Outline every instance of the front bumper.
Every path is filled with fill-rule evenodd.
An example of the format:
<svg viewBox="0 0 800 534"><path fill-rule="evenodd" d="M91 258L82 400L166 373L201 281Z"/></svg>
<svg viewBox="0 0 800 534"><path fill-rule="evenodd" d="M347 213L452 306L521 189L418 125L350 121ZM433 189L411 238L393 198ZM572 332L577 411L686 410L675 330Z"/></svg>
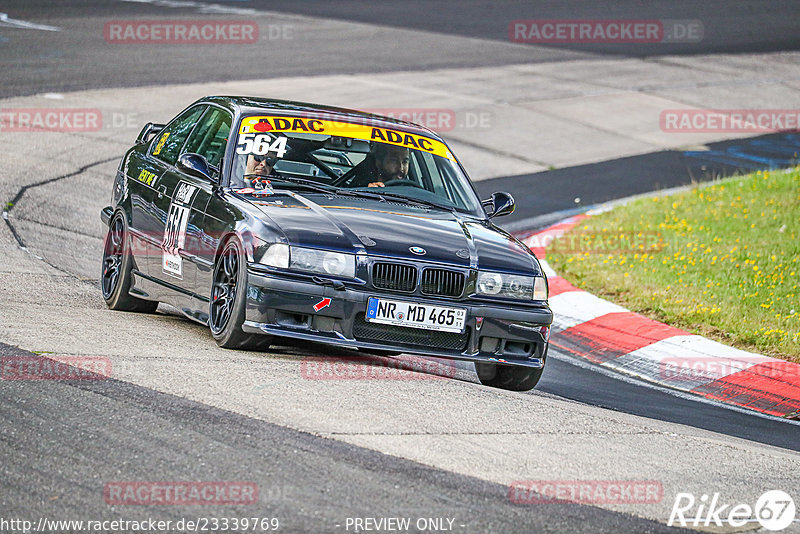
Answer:
<svg viewBox="0 0 800 534"><path fill-rule="evenodd" d="M243 325L244 332L268 334L363 349L407 353L479 362L498 363L537 368L543 368L552 317L552 311L546 307L513 307L506 304L490 305L407 296L366 288L335 289L329 285L321 285L310 280L289 278L250 268L248 272L246 319ZM371 323L363 319L370 296L468 309L464 333L458 334Z"/></svg>

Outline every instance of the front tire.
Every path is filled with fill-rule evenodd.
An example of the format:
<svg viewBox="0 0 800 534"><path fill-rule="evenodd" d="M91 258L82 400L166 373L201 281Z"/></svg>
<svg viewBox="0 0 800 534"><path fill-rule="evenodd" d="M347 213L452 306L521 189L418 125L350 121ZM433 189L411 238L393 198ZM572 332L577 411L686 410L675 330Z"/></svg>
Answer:
<svg viewBox="0 0 800 534"><path fill-rule="evenodd" d="M159 302L140 299L129 294L132 280L132 269L133 261L127 241L127 227L125 218L122 213L117 213L110 221L108 230L104 243L103 260L100 280L103 297L108 307L113 310L147 313L154 313Z"/></svg>
<svg viewBox="0 0 800 534"><path fill-rule="evenodd" d="M514 391L528 391L534 388L540 379L544 369L544 367L538 369L534 368L517 366L501 365L476 362L475 366L480 382L484 385Z"/></svg>
<svg viewBox="0 0 800 534"><path fill-rule="evenodd" d="M232 349L255 350L267 350L272 336L245 333L242 328L245 318L247 279L247 262L242 246L237 238L233 237L227 241L215 264L209 314L209 324L212 335L220 347Z"/></svg>

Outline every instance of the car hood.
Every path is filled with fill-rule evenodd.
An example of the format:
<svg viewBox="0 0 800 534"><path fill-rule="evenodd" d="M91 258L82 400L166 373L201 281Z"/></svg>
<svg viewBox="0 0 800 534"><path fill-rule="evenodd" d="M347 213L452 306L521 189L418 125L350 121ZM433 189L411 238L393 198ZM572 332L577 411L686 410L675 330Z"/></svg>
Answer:
<svg viewBox="0 0 800 534"><path fill-rule="evenodd" d="M377 256L449 264L458 266L529 274L541 272L533 253L508 234L485 220L442 210L421 208L395 202L334 195L312 194L276 194L263 200L250 199L250 203L260 211L262 217L270 219L284 234L289 244L307 247L353 252L364 251L371 256ZM412 246L424 249L424 254L411 253Z"/></svg>

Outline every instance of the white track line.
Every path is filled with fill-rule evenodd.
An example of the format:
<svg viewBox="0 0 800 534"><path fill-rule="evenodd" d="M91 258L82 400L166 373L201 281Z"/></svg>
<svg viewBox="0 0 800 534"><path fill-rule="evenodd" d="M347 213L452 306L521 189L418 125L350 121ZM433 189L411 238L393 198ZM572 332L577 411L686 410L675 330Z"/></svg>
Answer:
<svg viewBox="0 0 800 534"><path fill-rule="evenodd" d="M258 13L257 9L247 8L241 8L211 3L212 4L185 0L121 0L127 2L142 3L151 4L157 7L174 8L197 8L198 13L209 14L222 14L245 15L253 15Z"/></svg>
<svg viewBox="0 0 800 534"><path fill-rule="evenodd" d="M45 31L61 31L61 28L58 27L41 24L10 18L7 13L0 13L0 27L7 27L21 29L29 29Z"/></svg>

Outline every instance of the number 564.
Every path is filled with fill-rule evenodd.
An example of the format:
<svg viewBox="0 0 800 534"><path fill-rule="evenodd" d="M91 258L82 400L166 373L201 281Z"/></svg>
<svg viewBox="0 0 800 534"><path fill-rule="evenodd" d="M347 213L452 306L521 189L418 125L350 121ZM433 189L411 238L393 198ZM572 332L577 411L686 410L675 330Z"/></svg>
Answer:
<svg viewBox="0 0 800 534"><path fill-rule="evenodd" d="M274 152L278 158L283 158L287 149L287 138L283 136L276 137L273 141L267 134L242 134L239 138L239 142L237 146L237 154L243 154L264 155L270 152Z"/></svg>

